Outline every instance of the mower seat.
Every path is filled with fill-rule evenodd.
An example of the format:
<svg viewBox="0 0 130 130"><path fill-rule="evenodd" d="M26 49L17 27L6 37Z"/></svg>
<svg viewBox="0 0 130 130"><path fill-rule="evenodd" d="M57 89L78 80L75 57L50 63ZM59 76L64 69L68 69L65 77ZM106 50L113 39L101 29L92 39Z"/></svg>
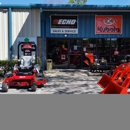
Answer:
<svg viewBox="0 0 130 130"><path fill-rule="evenodd" d="M20 62L20 66L18 67L19 69L19 71L26 72L32 71L34 67L34 63L33 58L32 56L22 56L18 61Z"/></svg>

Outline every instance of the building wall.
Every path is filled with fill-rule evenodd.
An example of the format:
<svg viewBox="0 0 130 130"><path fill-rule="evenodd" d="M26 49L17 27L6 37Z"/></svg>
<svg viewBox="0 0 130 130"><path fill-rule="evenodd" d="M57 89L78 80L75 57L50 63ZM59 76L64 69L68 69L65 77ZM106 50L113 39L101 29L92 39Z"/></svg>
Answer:
<svg viewBox="0 0 130 130"><path fill-rule="evenodd" d="M79 20L78 23L79 27L78 25L78 34L70 34L69 33L68 38L129 38L130 36L130 13L128 12L123 13L121 12L116 13L118 12L109 13L111 12L106 13L108 12L101 12L99 13L97 12L93 13L95 12L89 13L83 13L81 12L77 13L71 12L73 13L67 12L60 12L62 13L56 12L43 12L43 18L45 22L45 28L43 29L46 29L41 31L45 31L45 37L62 38L64 38L64 34L51 34L50 31L50 17L48 17L52 14L64 14L62 15L66 14L70 15L70 14L74 15L78 15ZM106 34L97 34L96 36L95 31L95 14L100 15L122 15L123 17L123 30L122 34L108 34L110 35Z"/></svg>
<svg viewBox="0 0 130 130"><path fill-rule="evenodd" d="M1 10L0 8L0 60L2 60L6 59L7 61L8 57L8 11L4 13L2 8Z"/></svg>
<svg viewBox="0 0 130 130"><path fill-rule="evenodd" d="M13 58L17 56L17 48L18 42L17 38L20 37L20 38L24 38L29 37L38 39L36 38L41 35L40 32L40 13L39 9L13 9L12 12L12 35L13 51Z"/></svg>
<svg viewBox="0 0 130 130"><path fill-rule="evenodd" d="M42 25L41 27L40 14L40 10L38 9L28 9L22 8L24 9L12 9L12 43L13 57L16 57L17 53L17 45L18 43L17 38L20 37L29 37L36 38L40 36L41 36L41 28L44 33L43 39L44 37L62 38L64 38L64 34L51 34L50 31L50 15L53 14L67 14L78 15L79 17L79 30L78 34L70 34L69 33L68 38L129 38L130 36L130 13L124 12L123 14L122 12L118 13L106 13L102 12L98 13L99 12L93 13L86 13L78 12L80 13L74 12L42 12ZM95 14L106 15L123 15L123 33L118 35L112 35L114 34L108 35L104 35L100 34L96 35L94 31L95 29ZM9 58L8 55L8 10L5 14L1 8L0 10L0 42L1 40L0 47L0 60L4 60Z"/></svg>

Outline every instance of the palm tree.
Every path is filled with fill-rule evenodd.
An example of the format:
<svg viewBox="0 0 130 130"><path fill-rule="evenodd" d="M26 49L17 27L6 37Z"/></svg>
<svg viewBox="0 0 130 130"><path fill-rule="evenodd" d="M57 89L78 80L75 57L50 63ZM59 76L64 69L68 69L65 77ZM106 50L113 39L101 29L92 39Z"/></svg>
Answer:
<svg viewBox="0 0 130 130"><path fill-rule="evenodd" d="M86 4L87 0L69 0L67 4L75 4L82 5Z"/></svg>

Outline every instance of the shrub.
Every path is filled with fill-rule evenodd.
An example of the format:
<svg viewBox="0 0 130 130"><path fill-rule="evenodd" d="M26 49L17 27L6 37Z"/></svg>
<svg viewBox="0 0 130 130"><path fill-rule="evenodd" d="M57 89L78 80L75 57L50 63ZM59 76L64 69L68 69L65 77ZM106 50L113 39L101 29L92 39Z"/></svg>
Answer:
<svg viewBox="0 0 130 130"><path fill-rule="evenodd" d="M18 61L16 60L0 60L0 75L2 76L6 74L7 72L12 71L15 64L18 64ZM35 63L39 64L40 68L42 67L42 63L40 59L37 59L37 63L35 59Z"/></svg>
<svg viewBox="0 0 130 130"><path fill-rule="evenodd" d="M12 71L14 66L14 65L18 63L17 60L0 60L0 75L5 75L8 71Z"/></svg>
<svg viewBox="0 0 130 130"><path fill-rule="evenodd" d="M35 63L38 64L39 64L40 68L42 68L42 63L40 59L35 60Z"/></svg>

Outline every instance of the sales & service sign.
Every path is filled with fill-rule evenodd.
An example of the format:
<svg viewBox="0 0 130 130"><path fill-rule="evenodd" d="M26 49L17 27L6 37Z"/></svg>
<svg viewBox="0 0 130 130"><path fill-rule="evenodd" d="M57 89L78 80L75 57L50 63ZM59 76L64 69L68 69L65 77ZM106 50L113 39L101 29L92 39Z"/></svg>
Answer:
<svg viewBox="0 0 130 130"><path fill-rule="evenodd" d="M95 34L122 34L122 15L96 15L95 18Z"/></svg>
<svg viewBox="0 0 130 130"><path fill-rule="evenodd" d="M54 16L56 15L53 16L52 14L51 19L51 33L56 34L78 34L78 24L77 20L78 20L77 16Z"/></svg>

